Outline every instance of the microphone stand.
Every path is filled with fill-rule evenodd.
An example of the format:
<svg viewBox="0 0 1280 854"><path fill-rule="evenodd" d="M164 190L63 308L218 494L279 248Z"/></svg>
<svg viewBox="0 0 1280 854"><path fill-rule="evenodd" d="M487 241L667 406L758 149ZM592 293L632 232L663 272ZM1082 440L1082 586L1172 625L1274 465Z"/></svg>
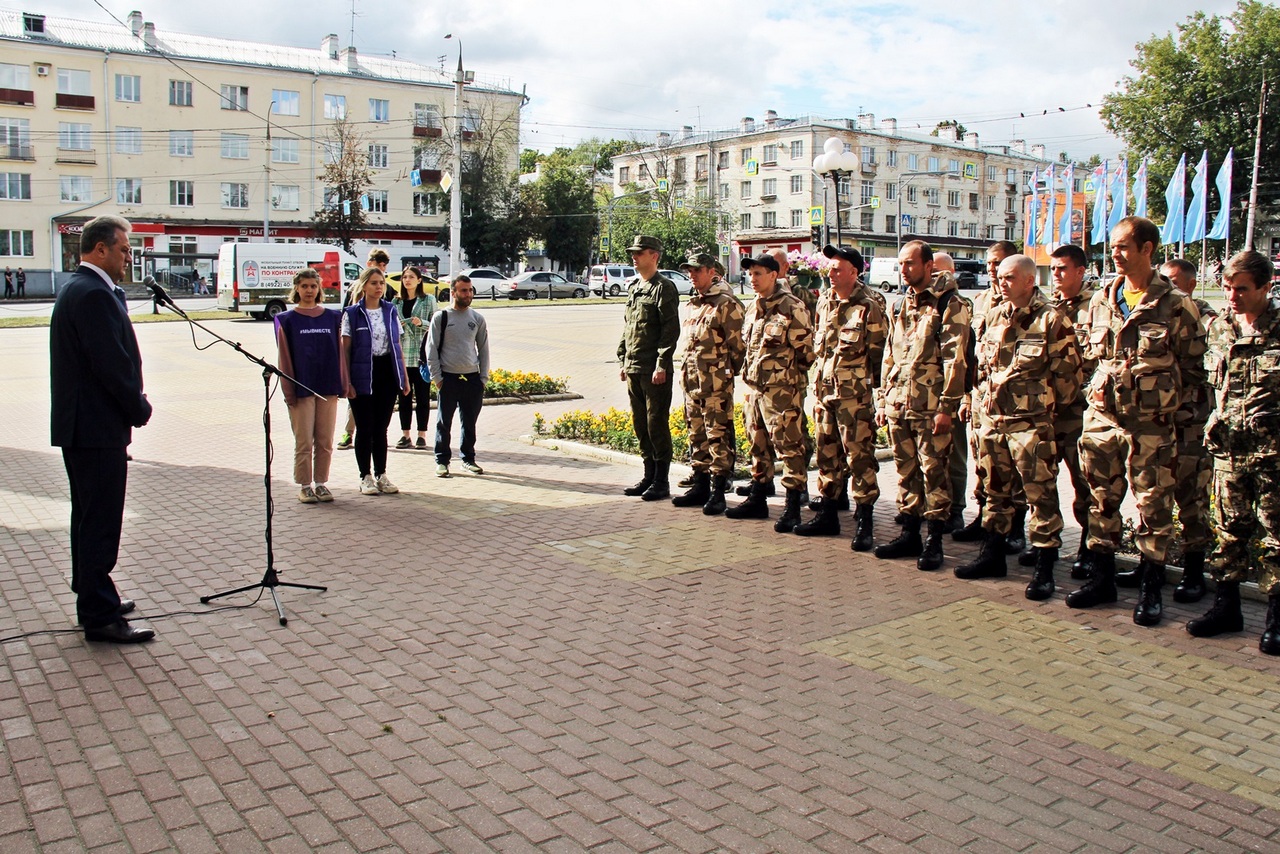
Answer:
<svg viewBox="0 0 1280 854"><path fill-rule="evenodd" d="M265 472L264 481L266 493L265 515L266 569L260 582L200 597L200 602L206 604L215 599L264 588L269 591L278 614L279 624L283 626L287 624L287 618L277 591L280 586L307 590L326 591L328 587L315 585L292 583L280 581L274 563L272 520L274 509L271 488L271 476L272 454L270 418L270 387L272 375L291 382L321 399L325 398L268 362L244 349L240 343L231 341L191 318L179 307L158 284L148 285L164 306L179 315L193 327L197 327L241 354L250 361L261 367L264 387L264 415L263 420L265 443Z"/></svg>

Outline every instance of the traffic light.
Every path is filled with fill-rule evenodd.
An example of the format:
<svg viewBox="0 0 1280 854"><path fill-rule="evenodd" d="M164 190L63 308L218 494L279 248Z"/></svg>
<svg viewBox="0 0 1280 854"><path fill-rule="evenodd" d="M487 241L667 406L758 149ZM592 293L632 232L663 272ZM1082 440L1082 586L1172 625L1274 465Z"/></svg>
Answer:
<svg viewBox="0 0 1280 854"><path fill-rule="evenodd" d="M815 226L811 228L811 242L816 247L822 247L822 226Z"/></svg>

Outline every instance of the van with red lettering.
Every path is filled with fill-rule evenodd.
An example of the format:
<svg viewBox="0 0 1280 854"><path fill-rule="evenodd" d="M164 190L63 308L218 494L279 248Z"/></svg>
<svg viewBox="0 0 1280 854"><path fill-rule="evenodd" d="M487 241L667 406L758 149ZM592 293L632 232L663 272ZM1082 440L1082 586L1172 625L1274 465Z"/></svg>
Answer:
<svg viewBox="0 0 1280 854"><path fill-rule="evenodd" d="M321 279L321 299L324 304L340 308L345 294L364 268L357 258L336 245L316 243L254 243L230 242L221 245L218 261L218 306L226 310L246 313L257 319L271 319L288 308L288 297L295 273L307 267L317 270Z"/></svg>

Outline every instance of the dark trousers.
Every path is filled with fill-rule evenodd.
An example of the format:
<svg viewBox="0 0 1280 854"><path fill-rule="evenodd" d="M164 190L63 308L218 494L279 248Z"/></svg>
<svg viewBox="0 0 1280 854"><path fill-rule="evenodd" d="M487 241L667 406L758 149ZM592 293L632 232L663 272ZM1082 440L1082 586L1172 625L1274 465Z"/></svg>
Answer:
<svg viewBox="0 0 1280 854"><path fill-rule="evenodd" d="M466 374L442 373L437 394L437 415L434 451L437 464L448 464L451 458L451 429L455 411L460 412L460 457L465 462L475 462L476 425L483 403L483 385L480 381L480 376L477 372Z"/></svg>
<svg viewBox="0 0 1280 854"><path fill-rule="evenodd" d="M402 432L410 430L415 409L417 414L417 432L426 432L430 414L430 383L422 379L421 373L417 367L408 368L411 390L411 394L399 396L399 413L400 425ZM416 408L413 404L416 397Z"/></svg>
<svg viewBox="0 0 1280 854"><path fill-rule="evenodd" d="M354 440L354 451L361 478L372 473L376 477L385 473L387 457L387 432L399 391L399 381L396 376L392 356L373 356L372 377L372 393L368 395L358 395L351 400L351 409L355 419L356 429Z"/></svg>
<svg viewBox="0 0 1280 854"><path fill-rule="evenodd" d="M673 454L670 427L670 415L672 396L672 376L668 372L667 381L661 385L652 384L651 374L627 374L627 386L632 413L633 428L638 440L642 459L670 463Z"/></svg>
<svg viewBox="0 0 1280 854"><path fill-rule="evenodd" d="M81 624L89 628L98 628L114 622L119 616L120 598L111 576L118 557L127 483L127 453L125 447L109 448L63 448L63 458L70 486L71 500L70 543L72 571L71 587L77 596L77 614Z"/></svg>

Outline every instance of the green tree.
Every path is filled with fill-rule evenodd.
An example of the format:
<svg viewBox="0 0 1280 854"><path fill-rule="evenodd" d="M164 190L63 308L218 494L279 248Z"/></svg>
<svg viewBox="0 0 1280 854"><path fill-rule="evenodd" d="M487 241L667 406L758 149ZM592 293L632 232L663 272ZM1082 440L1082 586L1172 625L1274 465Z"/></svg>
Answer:
<svg viewBox="0 0 1280 854"><path fill-rule="evenodd" d="M946 127L954 127L956 130L956 135L958 139L963 139L965 134L968 132L966 127L957 120L945 120L937 123L937 124L930 134L932 136L939 136L940 130Z"/></svg>
<svg viewBox="0 0 1280 854"><path fill-rule="evenodd" d="M571 272L579 270L589 262L596 225L593 190L589 174L569 156L558 151L547 158L537 188L543 219L540 231L545 242L547 254L552 261L562 264L564 269Z"/></svg>
<svg viewBox="0 0 1280 854"><path fill-rule="evenodd" d="M324 139L327 163L320 177L324 184L324 202L314 215L312 225L318 240L340 245L348 252L352 252L354 242L366 228L368 218L360 200L372 186L373 182L367 159L365 139L346 118L335 121Z"/></svg>
<svg viewBox="0 0 1280 854"><path fill-rule="evenodd" d="M710 206L685 204L677 205L677 200L668 194L656 192L623 200L614 205L612 217L612 233L608 255L610 260L620 262L628 261L626 249L633 237L639 233L654 236L662 240L664 249L660 265L665 268L674 268L684 261L692 251L707 251L718 255L715 222L715 212ZM641 188L633 184L628 186L625 192L634 192Z"/></svg>
<svg viewBox="0 0 1280 854"><path fill-rule="evenodd" d="M538 164L544 159L543 155L535 149L526 148L521 152L519 162L519 170L521 174L529 174L535 172Z"/></svg>

